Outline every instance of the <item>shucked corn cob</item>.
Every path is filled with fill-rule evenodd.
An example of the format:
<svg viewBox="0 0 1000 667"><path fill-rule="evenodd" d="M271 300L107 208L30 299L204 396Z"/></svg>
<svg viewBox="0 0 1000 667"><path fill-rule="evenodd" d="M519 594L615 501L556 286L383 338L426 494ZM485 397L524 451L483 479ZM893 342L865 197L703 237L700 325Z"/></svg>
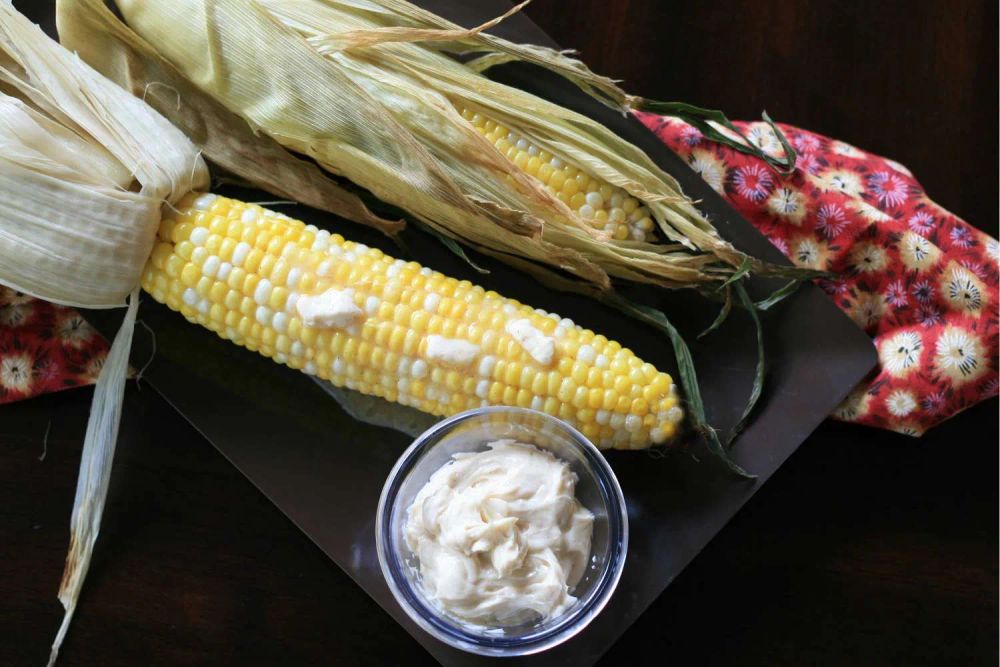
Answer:
<svg viewBox="0 0 1000 667"><path fill-rule="evenodd" d="M481 113L469 108L461 110L462 117L468 121L504 155L515 165L542 183L550 193L557 197L596 229L605 231L617 240L655 241L655 225L651 211L624 190L594 177L560 158L533 145L529 139L519 135Z"/></svg>
<svg viewBox="0 0 1000 667"><path fill-rule="evenodd" d="M293 367L343 386L443 416L491 403L535 408L571 422L602 448L639 448L671 439L683 415L672 379L618 344L553 314L546 314L464 281L459 281L310 226L262 208L210 194L190 194L172 210L167 208L141 284L154 298L227 339ZM322 303L339 305L318 315Z"/></svg>

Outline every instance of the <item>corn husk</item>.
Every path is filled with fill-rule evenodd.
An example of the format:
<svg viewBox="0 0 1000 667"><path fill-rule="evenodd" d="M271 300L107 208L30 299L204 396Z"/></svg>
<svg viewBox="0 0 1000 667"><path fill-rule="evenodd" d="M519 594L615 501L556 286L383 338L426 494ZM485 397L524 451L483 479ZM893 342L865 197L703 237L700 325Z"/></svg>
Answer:
<svg viewBox="0 0 1000 667"><path fill-rule="evenodd" d="M15 10L7 0L0 0L0 283L53 302L99 309L122 306L130 299L126 314L98 379L82 451L81 466L71 519L70 547L58 596L66 611L49 657L54 662L73 615L98 534L110 476L138 301L138 283L160 222L161 207L208 183L208 170L194 145L160 115L59 46Z"/></svg>
<svg viewBox="0 0 1000 667"><path fill-rule="evenodd" d="M357 195L347 190L312 163L294 156L266 134L257 133L241 119L193 85L149 46L130 31L99 1L84 8L79 5L64 5L59 8L59 25L76 29L123 36L106 44L82 43L77 50L80 56L158 111L169 116L171 122L201 147L214 163L232 175L251 183L269 180L274 194L372 226L389 235L397 234L405 225L402 221L385 219L371 212Z"/></svg>
<svg viewBox="0 0 1000 667"><path fill-rule="evenodd" d="M161 205L207 183L207 169L191 142L165 120L57 45L6 3L0 4L0 85L0 210L0 283L44 299L74 306L103 308L122 306L137 283L158 227Z"/></svg>
<svg viewBox="0 0 1000 667"><path fill-rule="evenodd" d="M111 54L150 45L195 87L244 120L248 126L404 210L435 232L496 256L529 259L531 267L564 271L606 289L612 277L672 287L721 282L744 258L721 238L683 195L676 183L643 153L590 119L521 91L491 81L477 72L483 61L467 67L445 53L479 50L538 63L564 74L604 99L626 98L610 80L592 74L580 63L548 49L512 45L475 30L462 30L406 3L353 0L175 0L166 4L121 0L116 4L130 27L107 30L88 18L102 9L99 0L59 0L61 40L109 76L133 88L157 82L133 71L127 83ZM634 195L651 208L668 243L619 242L607 238L503 158L459 115L458 108L468 105L480 109L544 147ZM265 189L273 189L273 179L250 179ZM215 158L211 146L202 144L209 158Z"/></svg>

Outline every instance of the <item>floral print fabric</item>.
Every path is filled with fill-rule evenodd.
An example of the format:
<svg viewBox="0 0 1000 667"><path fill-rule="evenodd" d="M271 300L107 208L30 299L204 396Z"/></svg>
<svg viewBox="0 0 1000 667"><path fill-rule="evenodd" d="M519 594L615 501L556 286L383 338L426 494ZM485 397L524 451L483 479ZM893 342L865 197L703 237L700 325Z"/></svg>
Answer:
<svg viewBox="0 0 1000 667"><path fill-rule="evenodd" d="M786 126L781 128L798 153L796 169L790 176L780 176L760 160L705 139L698 130L678 120L641 113L641 120L796 264L836 272L838 279L819 282L836 304L875 339L881 364L872 378L852 392L832 416L845 420L915 435L979 401L998 395L998 242L934 204L904 166L816 134ZM74 310L38 301L0 286L0 403L96 381L108 344ZM782 155L781 143L765 123L736 123L752 143L777 156Z"/></svg>
<svg viewBox="0 0 1000 667"><path fill-rule="evenodd" d="M107 351L107 343L74 309L56 305L29 297L0 285L0 403L10 402L40 394L95 383L102 367Z"/></svg>
<svg viewBox="0 0 1000 667"><path fill-rule="evenodd" d="M980 401L998 395L998 242L935 204L905 167L847 144L789 126L779 126L798 154L794 173L782 177L758 159L705 139L697 129L675 118L642 114L641 120L795 264L835 272L837 279L818 282L837 305L875 339L880 363L874 375L850 394L834 413L835 418L915 435ZM778 138L766 123L735 123L753 144L776 157L784 155Z"/></svg>

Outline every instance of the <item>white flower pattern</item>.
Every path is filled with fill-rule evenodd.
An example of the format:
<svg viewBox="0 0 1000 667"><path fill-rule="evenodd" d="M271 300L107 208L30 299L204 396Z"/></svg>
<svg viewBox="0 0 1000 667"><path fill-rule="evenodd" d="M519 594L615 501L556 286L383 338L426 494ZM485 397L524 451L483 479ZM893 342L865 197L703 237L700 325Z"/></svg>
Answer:
<svg viewBox="0 0 1000 667"><path fill-rule="evenodd" d="M961 385L978 378L982 373L985 367L983 361L981 347L976 337L965 329L960 327L950 326L945 329L936 342L934 365L957 385Z"/></svg>
<svg viewBox="0 0 1000 667"><path fill-rule="evenodd" d="M885 369L895 377L904 377L916 367L920 360L923 347L922 338L919 332L911 331L901 331L882 343L879 348L880 359Z"/></svg>
<svg viewBox="0 0 1000 667"><path fill-rule="evenodd" d="M704 181L710 185L713 189L722 194L724 190L724 183L725 171L724 166L720 160L713 155L711 151L697 149L692 151L688 161L690 167L699 174Z"/></svg>
<svg viewBox="0 0 1000 667"><path fill-rule="evenodd" d="M30 391L32 383L32 364L31 357L25 353L0 356L0 388L12 392L26 394Z"/></svg>
<svg viewBox="0 0 1000 667"><path fill-rule="evenodd" d="M912 393L903 389L898 389L889 394L886 400L886 405L889 412L896 417L905 417L917 408L917 402Z"/></svg>
<svg viewBox="0 0 1000 667"><path fill-rule="evenodd" d="M952 308L956 310L970 312L978 311L982 308L984 287L981 281L970 271L962 266L952 265L950 269L943 274L941 292Z"/></svg>
<svg viewBox="0 0 1000 667"><path fill-rule="evenodd" d="M887 259L885 251L877 245L873 243L860 243L851 253L851 262L854 269L861 273L872 273L880 271L886 267Z"/></svg>
<svg viewBox="0 0 1000 667"><path fill-rule="evenodd" d="M790 187L782 187L775 190L773 194L767 199L767 208L775 215L785 219L796 225L801 225L806 212L805 203L805 197L797 190Z"/></svg>

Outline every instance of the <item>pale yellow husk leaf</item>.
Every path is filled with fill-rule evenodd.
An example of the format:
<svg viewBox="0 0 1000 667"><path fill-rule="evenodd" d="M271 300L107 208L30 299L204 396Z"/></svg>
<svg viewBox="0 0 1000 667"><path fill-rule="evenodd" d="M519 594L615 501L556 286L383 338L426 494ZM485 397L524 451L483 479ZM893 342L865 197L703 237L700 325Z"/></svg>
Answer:
<svg viewBox="0 0 1000 667"><path fill-rule="evenodd" d="M103 77L79 59L58 46L4 1L0 8L0 124L0 283L47 300L82 307L120 307L137 284L157 230L163 201L173 201L192 189L207 186L208 170L192 143L159 114Z"/></svg>
<svg viewBox="0 0 1000 667"><path fill-rule="evenodd" d="M70 524L70 544L58 597L66 610L50 654L51 665L56 659L74 613L100 527L110 477L138 302L138 283L160 222L162 208L190 191L208 185L208 171L196 148L184 135L142 101L113 84L55 42L13 8L8 0L0 0L0 283L46 300L77 306L99 308L129 305L98 379L83 446L80 471Z"/></svg>

